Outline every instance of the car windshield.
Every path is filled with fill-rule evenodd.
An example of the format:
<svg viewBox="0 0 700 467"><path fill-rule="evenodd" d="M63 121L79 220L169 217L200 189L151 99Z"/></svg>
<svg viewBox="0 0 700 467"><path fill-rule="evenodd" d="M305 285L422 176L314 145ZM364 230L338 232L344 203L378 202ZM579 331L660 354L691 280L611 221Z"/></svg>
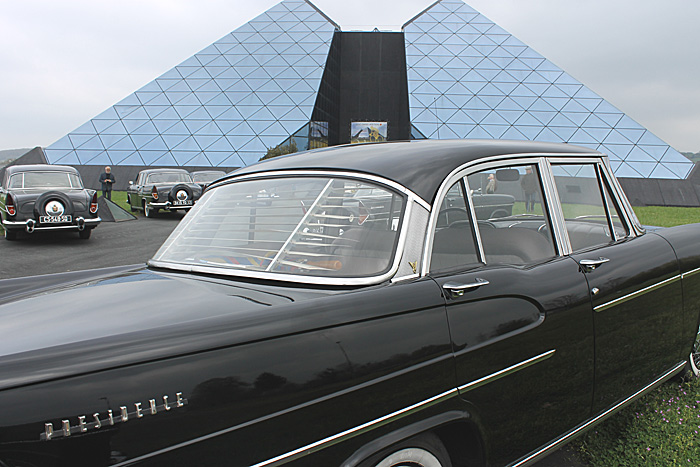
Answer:
<svg viewBox="0 0 700 467"><path fill-rule="evenodd" d="M148 184L153 183L192 183L191 177L188 173L174 172L163 172L159 173L153 173L148 175L146 183Z"/></svg>
<svg viewBox="0 0 700 467"><path fill-rule="evenodd" d="M199 173L193 173L192 175L194 182L198 182L205 183L211 182L225 175L225 172L201 172Z"/></svg>
<svg viewBox="0 0 700 467"><path fill-rule="evenodd" d="M36 171L13 174L9 181L9 188L23 188L27 189L32 188L63 188L67 189L72 188L83 188L81 181L77 174L66 172L37 172Z"/></svg>
<svg viewBox="0 0 700 467"><path fill-rule="evenodd" d="M242 181L222 186L206 194L155 255L155 261L238 270L324 277L375 277L390 269L398 238L404 204L403 196L389 189L363 181L338 178L297 177Z"/></svg>

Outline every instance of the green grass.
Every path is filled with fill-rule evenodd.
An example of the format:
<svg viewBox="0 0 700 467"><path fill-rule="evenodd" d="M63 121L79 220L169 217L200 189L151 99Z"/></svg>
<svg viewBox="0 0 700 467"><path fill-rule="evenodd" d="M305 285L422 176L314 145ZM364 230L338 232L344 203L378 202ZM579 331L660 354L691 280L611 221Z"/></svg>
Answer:
<svg viewBox="0 0 700 467"><path fill-rule="evenodd" d="M696 223L700 223L700 207L694 207L690 208L684 207L670 207L646 206L644 207L634 207L634 210L642 224L646 225L666 227Z"/></svg>
<svg viewBox="0 0 700 467"><path fill-rule="evenodd" d="M128 212L131 212L129 204L127 202L127 195L126 191L113 191L111 197L111 201L118 205ZM138 212L134 212L133 215L138 215ZM101 195L101 192L98 192L98 195Z"/></svg>
<svg viewBox="0 0 700 467"><path fill-rule="evenodd" d="M700 466L700 384L700 379L684 383L666 383L656 390L635 402L599 425L574 443L583 460L593 467L638 467Z"/></svg>

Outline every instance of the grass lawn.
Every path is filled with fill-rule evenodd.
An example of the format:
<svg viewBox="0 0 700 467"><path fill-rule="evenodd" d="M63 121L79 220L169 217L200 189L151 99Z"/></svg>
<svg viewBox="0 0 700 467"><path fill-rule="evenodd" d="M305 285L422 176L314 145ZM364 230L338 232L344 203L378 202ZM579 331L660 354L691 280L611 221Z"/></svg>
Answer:
<svg viewBox="0 0 700 467"><path fill-rule="evenodd" d="M660 388L645 396L601 424L572 444L580 452L582 459L594 467L637 467L700 466L700 384L700 379L688 382L663 384Z"/></svg>

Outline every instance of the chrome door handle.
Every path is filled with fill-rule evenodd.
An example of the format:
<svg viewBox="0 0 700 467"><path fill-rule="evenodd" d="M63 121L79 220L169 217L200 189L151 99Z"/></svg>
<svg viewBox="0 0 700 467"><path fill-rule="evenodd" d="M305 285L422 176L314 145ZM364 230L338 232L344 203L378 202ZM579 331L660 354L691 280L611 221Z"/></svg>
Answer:
<svg viewBox="0 0 700 467"><path fill-rule="evenodd" d="M452 282L448 282L443 285L443 289L449 292L450 296L454 298L463 296L466 291L478 288L485 285L489 285L489 281L480 278L476 278L474 282L465 284Z"/></svg>
<svg viewBox="0 0 700 467"><path fill-rule="evenodd" d="M597 258L599 259L583 259L579 261L581 268L584 273L590 272L594 270L601 265L610 261L610 259L602 257Z"/></svg>

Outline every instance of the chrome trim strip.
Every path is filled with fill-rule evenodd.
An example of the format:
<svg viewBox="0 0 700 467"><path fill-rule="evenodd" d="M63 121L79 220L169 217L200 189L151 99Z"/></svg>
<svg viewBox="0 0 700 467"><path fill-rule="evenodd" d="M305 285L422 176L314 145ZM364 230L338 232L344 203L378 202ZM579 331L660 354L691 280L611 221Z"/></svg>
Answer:
<svg viewBox="0 0 700 467"><path fill-rule="evenodd" d="M351 438L384 425L398 418L409 415L423 409L448 399L456 395L456 389L455 388L421 402L371 421L359 426L331 436L295 450L251 466L252 467L277 466L297 459L304 456L331 446L341 441L345 438Z"/></svg>
<svg viewBox="0 0 700 467"><path fill-rule="evenodd" d="M67 229L78 228L78 225L64 225L62 226L45 226L41 227L35 226L33 230L46 230ZM27 226L27 221L11 221L3 220L2 223L4 225L21 227L23 228ZM102 221L100 217L95 218L84 219L84 224L97 224Z"/></svg>
<svg viewBox="0 0 700 467"><path fill-rule="evenodd" d="M382 184L408 196L410 200L415 201L427 210L430 210L430 204L407 188L393 181L381 177L359 172L354 172L350 171L312 170L282 170L254 173L226 179L209 186L206 191L210 191L215 187L249 179L266 178L281 176L281 175L312 176L318 177L321 176L351 179L357 178L371 181Z"/></svg>
<svg viewBox="0 0 700 467"><path fill-rule="evenodd" d="M556 348L549 351L494 373L458 387L460 394L462 394L509 375L533 365L539 363L552 357L556 351Z"/></svg>
<svg viewBox="0 0 700 467"><path fill-rule="evenodd" d="M594 311L599 312L606 310L614 306L625 302L652 291L656 289L674 282L681 279L682 276L680 274L649 286L613 300L594 307Z"/></svg>
<svg viewBox="0 0 700 467"><path fill-rule="evenodd" d="M357 426L286 453L250 466L251 467L274 467L282 465L334 445L346 439L350 439L404 417L412 414L459 395L461 389L453 388L442 393ZM298 409L309 406L319 400L304 403L277 413L268 415L194 439L135 458L115 465L114 467L127 466L155 456L217 437L252 425L259 422L272 419L277 416L292 412ZM549 358L554 354L555 350L552 350L465 385L461 388L474 389L485 384ZM322 397L320 400L328 400L341 394L351 392L355 388L351 388L337 393ZM375 382L368 382L360 386L369 386ZM378 380L386 380L385 376ZM404 370L397 373L405 373Z"/></svg>
<svg viewBox="0 0 700 467"><path fill-rule="evenodd" d="M692 276L699 273L700 273L700 267L695 269L681 274L681 279L686 279L684 278Z"/></svg>
<svg viewBox="0 0 700 467"><path fill-rule="evenodd" d="M602 421L608 417L643 395L674 375L684 367L687 362L680 362L662 376L645 387L594 418L588 421L562 436L548 445L536 451L517 462L509 465L509 467L525 467L531 465L534 461L539 459L545 452L559 448L564 444L570 441L580 434L586 429Z"/></svg>

